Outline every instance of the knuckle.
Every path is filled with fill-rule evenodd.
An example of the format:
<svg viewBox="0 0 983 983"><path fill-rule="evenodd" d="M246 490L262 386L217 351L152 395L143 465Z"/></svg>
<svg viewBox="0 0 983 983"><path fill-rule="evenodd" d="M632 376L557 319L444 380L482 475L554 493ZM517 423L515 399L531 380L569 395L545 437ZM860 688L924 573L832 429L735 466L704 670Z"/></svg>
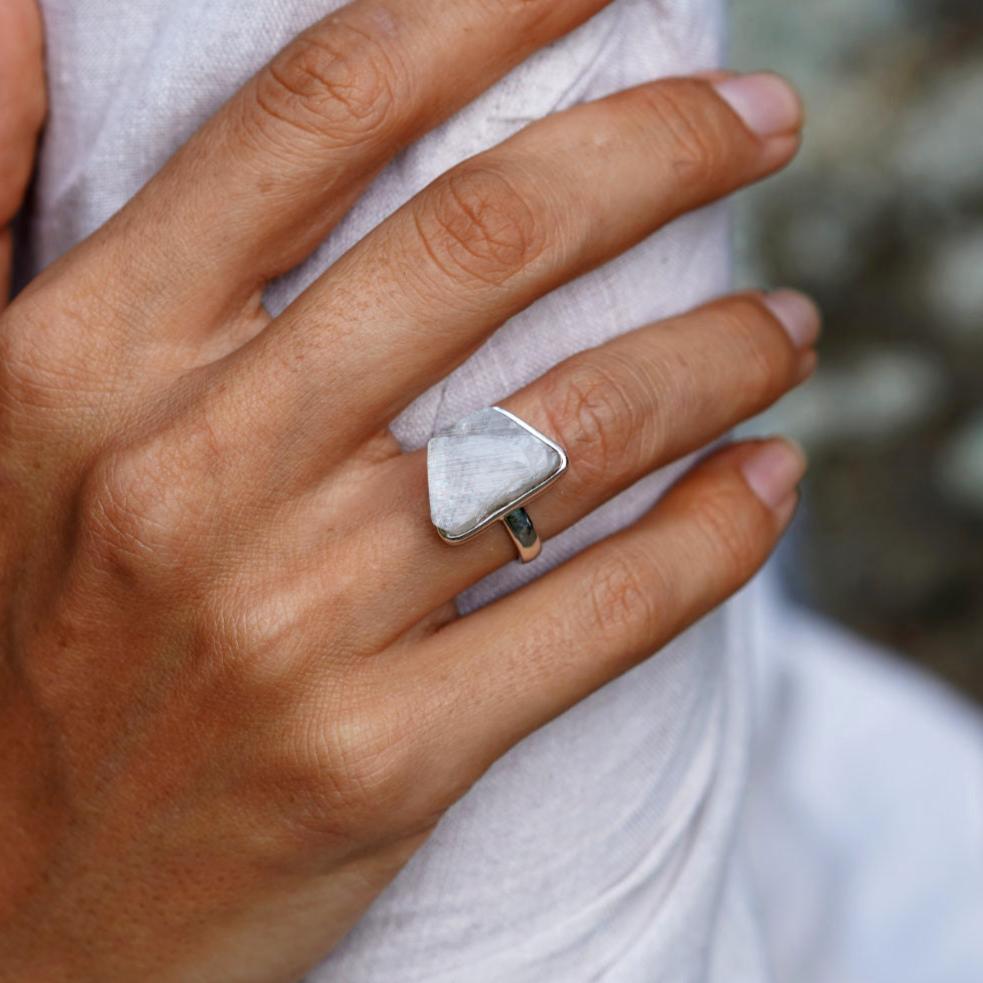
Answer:
<svg viewBox="0 0 983 983"><path fill-rule="evenodd" d="M0 395L6 407L34 403L37 390L46 388L43 382L43 362L39 348L24 322L7 318L0 336Z"/></svg>
<svg viewBox="0 0 983 983"><path fill-rule="evenodd" d="M525 269L544 251L547 240L542 206L534 203L533 197L506 168L484 162L462 165L439 180L417 208L414 217L424 249L444 274L455 280L469 283L476 280L499 286Z"/></svg>
<svg viewBox="0 0 983 983"><path fill-rule="evenodd" d="M6 409L29 407L42 410L59 408L69 402L69 394L78 391L80 381L62 363L58 355L56 340L41 318L36 319L33 313L24 314L26 305L22 303L7 312L0 335L0 400Z"/></svg>
<svg viewBox="0 0 983 983"><path fill-rule="evenodd" d="M387 129L395 114L396 73L392 57L383 41L336 17L323 29L303 35L278 54L257 80L255 91L256 102L262 116L320 139L336 140L345 144L374 138Z"/></svg>
<svg viewBox="0 0 983 983"><path fill-rule="evenodd" d="M120 381L105 371L104 357L109 355L104 339L94 329L96 325L117 324L128 301L118 284L108 283L104 273L91 264L80 263L71 277L60 279L45 270L12 301L0 320L0 401L6 404L44 411L89 411L113 394Z"/></svg>
<svg viewBox="0 0 983 983"><path fill-rule="evenodd" d="M753 525L748 522L745 496L735 489L720 489L704 494L695 505L695 524L707 555L713 558L712 567L719 579L728 584L742 583L757 567L761 553Z"/></svg>
<svg viewBox="0 0 983 983"><path fill-rule="evenodd" d="M153 443L113 451L97 459L83 481L78 500L78 524L83 548L98 565L123 581L171 579L179 582L188 576L196 542L200 540L193 506L189 499L189 484L180 473L169 447Z"/></svg>
<svg viewBox="0 0 983 983"><path fill-rule="evenodd" d="M249 691L269 692L296 669L302 669L310 658L309 639L312 625L330 623L331 633L318 645L318 658L324 677L345 671L353 661L352 633L346 622L358 608L357 600L338 595L329 583L323 592L304 575L294 576L248 566L237 566L234 577L224 578L217 586L212 580L195 602L194 644L198 665L212 665L217 672L230 674L228 684Z"/></svg>
<svg viewBox="0 0 983 983"><path fill-rule="evenodd" d="M607 482L630 469L639 452L639 436L645 429L646 413L637 396L636 388L631 382L634 370L599 351L574 356L544 379L543 412L552 431L558 435L559 442L569 449L578 476L588 484L602 478Z"/></svg>
<svg viewBox="0 0 983 983"><path fill-rule="evenodd" d="M601 636L621 640L625 634L647 637L654 632L657 621L657 609L655 601L659 577L650 560L638 551L622 546L599 564L590 575L586 593L589 602L586 607L590 621L589 630Z"/></svg>
<svg viewBox="0 0 983 983"><path fill-rule="evenodd" d="M210 667L231 677L222 684L227 688L267 690L278 682L298 637L293 611L282 595L268 588L264 591L246 588L239 584L232 590L216 590L204 597L198 605L194 636L196 664Z"/></svg>
<svg viewBox="0 0 983 983"><path fill-rule="evenodd" d="M357 842L385 836L409 820L404 804L412 784L401 742L395 734L393 723L375 702L353 695L351 685L337 690L343 697L334 701L338 704L327 723L323 713L311 713L296 727L288 740L288 763L279 762L276 767L289 791L290 810L295 826L318 837Z"/></svg>
<svg viewBox="0 0 983 983"><path fill-rule="evenodd" d="M669 80L640 90L648 113L655 117L665 154L679 179L699 185L715 184L725 170L728 152L724 135L718 123L707 113L699 111L705 99L705 86L689 80Z"/></svg>
<svg viewBox="0 0 983 983"><path fill-rule="evenodd" d="M398 743L393 738L391 724L384 720L380 712L362 712L358 714L349 714L336 718L327 735L333 753L334 771L338 781L334 783L347 789L348 797L375 807L388 805L405 780Z"/></svg>

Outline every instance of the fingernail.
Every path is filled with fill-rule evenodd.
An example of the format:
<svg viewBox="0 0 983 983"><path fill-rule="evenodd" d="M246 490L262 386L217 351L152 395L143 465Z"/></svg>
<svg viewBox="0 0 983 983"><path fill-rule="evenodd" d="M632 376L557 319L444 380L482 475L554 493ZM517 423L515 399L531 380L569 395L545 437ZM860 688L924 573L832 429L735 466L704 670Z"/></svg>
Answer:
<svg viewBox="0 0 983 983"><path fill-rule="evenodd" d="M805 453L797 443L783 438L775 438L760 444L742 465L743 476L754 493L770 510L781 512L806 472L807 464Z"/></svg>
<svg viewBox="0 0 983 983"><path fill-rule="evenodd" d="M756 73L727 79L714 83L714 88L752 131L763 138L791 132L799 128L802 120L802 106L798 94L786 80L772 73Z"/></svg>
<svg viewBox="0 0 983 983"><path fill-rule="evenodd" d="M764 303L780 323L796 347L803 350L813 346L819 337L821 329L821 314L817 305L807 296L797 291L783 289L767 294L764 298Z"/></svg>

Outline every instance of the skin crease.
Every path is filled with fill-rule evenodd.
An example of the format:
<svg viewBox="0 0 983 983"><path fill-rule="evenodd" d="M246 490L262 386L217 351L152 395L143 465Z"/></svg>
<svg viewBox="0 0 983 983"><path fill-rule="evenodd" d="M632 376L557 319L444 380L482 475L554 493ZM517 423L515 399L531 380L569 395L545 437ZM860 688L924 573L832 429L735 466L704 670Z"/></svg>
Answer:
<svg viewBox="0 0 983 983"><path fill-rule="evenodd" d="M0 322L0 980L273 983L297 979L339 941L424 841L444 813L507 748L654 651L738 589L761 565L790 519L804 462L781 442L736 444L706 459L643 520L510 597L458 620L453 596L511 558L504 533L450 551L429 528L423 456L401 453L386 426L398 410L464 359L498 325L547 291L614 256L675 217L783 167L795 153L801 116L768 136L750 131L706 78L665 80L554 116L438 180L351 251L273 322L261 308L262 287L322 240L388 159L531 53L604 7L604 0L462 0L438 19L433 0L362 0L317 24L248 83L119 215L27 286ZM703 446L778 398L812 371L819 316L803 297L746 293L631 333L563 364L503 404L567 446L571 472L532 508L539 530L551 536L648 472ZM36 10L9 0L0 14L3 78L20 108L4 117L2 222L14 214L26 183L42 109ZM535 610L541 629L534 640L514 632ZM798 343L781 321L794 308Z"/></svg>

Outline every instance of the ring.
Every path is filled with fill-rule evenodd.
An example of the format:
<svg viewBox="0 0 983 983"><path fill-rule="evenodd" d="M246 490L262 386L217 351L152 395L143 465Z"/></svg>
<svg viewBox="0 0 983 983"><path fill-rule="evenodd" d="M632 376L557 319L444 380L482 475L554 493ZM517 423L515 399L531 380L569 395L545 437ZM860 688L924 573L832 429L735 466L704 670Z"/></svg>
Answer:
<svg viewBox="0 0 983 983"><path fill-rule="evenodd" d="M508 411L496 406L475 412L429 440L427 458L431 520L441 538L450 545L458 545L472 539L498 520L502 522L523 562L530 562L540 554L541 542L525 506L566 471L569 459L562 447Z"/></svg>

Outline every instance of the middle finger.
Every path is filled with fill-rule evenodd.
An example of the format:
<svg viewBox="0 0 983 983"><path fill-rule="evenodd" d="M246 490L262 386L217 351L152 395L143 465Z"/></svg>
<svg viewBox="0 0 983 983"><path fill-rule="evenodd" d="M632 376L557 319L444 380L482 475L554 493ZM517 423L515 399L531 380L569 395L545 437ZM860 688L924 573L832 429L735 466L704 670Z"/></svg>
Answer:
<svg viewBox="0 0 983 983"><path fill-rule="evenodd" d="M413 398L455 367L496 327L548 291L621 252L677 216L776 170L794 156L802 110L793 90L773 75L719 80L671 79L649 84L552 116L532 125L498 147L453 169L382 224L294 302L268 330L230 358L223 405L251 442L257 427L269 436L270 458L257 449L256 465L268 473L290 445L290 472L305 482L319 479L332 462L341 462L387 425Z"/></svg>

